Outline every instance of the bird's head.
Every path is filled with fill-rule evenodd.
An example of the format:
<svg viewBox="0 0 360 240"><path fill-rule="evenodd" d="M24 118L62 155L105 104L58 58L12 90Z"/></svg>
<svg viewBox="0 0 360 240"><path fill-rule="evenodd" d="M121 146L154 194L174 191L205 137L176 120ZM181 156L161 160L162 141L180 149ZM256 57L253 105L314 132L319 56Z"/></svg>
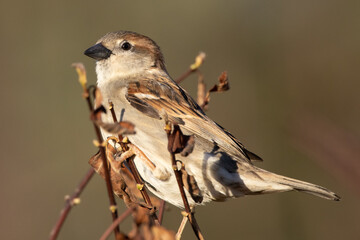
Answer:
<svg viewBox="0 0 360 240"><path fill-rule="evenodd" d="M134 75L142 74L146 71L156 69L166 71L163 56L158 45L154 41L147 37L133 32L125 31L120 31L116 32L111 32L99 39L95 45L87 49L84 54L96 60L96 69L98 77L98 83L109 80L113 78L126 77Z"/></svg>

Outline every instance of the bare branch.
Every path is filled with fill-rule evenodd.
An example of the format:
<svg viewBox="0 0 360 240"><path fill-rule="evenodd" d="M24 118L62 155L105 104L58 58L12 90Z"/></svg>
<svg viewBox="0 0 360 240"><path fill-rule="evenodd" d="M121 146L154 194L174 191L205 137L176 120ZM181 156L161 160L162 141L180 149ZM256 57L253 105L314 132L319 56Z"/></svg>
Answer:
<svg viewBox="0 0 360 240"><path fill-rule="evenodd" d="M106 230L100 238L100 240L106 240L110 235L113 230L121 223L134 211L135 207L130 207L132 208L129 208L124 212L114 221L112 223ZM123 234L122 238L125 239L125 237Z"/></svg>
<svg viewBox="0 0 360 240"><path fill-rule="evenodd" d="M177 161L175 157L175 153L181 152L186 145L183 139L186 139L186 136L183 135L178 125L170 126L170 123L167 123L167 126L165 128L168 138L168 151L170 152L171 160L175 175L183 202L187 217L190 223L197 238L200 240L204 239L196 220L194 214L191 210L184 189L184 185L182 177L182 171L178 169L177 165Z"/></svg>
<svg viewBox="0 0 360 240"><path fill-rule="evenodd" d="M148 193L147 192L144 183L141 179L141 178L136 168L134 161L134 156L133 156L129 158L128 157L127 162L130 168L132 174L143 198L146 204L151 208L153 208L153 205ZM117 120L115 112L113 103L109 102L110 107L109 108L111 112L114 123L117 123ZM124 142L123 140L121 146L124 151L128 150L128 148ZM155 223L159 225L160 225L155 212L153 214ZM123 135L119 133L119 139L124 139Z"/></svg>
<svg viewBox="0 0 360 240"><path fill-rule="evenodd" d="M160 226L162 224L165 208L165 206L166 204L164 200L160 200L159 213L158 219L159 221Z"/></svg>
<svg viewBox="0 0 360 240"><path fill-rule="evenodd" d="M108 195L110 204L110 208L113 220L117 219L117 209L110 178L109 170L107 166L105 151L105 147L99 127L94 123L93 125L96 133L99 150L102 157L104 170L105 170L105 177ZM89 88L86 88L86 73L85 68L82 63L72 64L76 69L79 76L79 81L83 88L83 95L86 99L88 104L89 110L93 115L94 110L90 99ZM96 91L95 87L95 92L97 99L96 105L101 104L99 100L101 97L100 91ZM114 232L117 240L120 236L120 231L119 227L115 227Z"/></svg>
<svg viewBox="0 0 360 240"><path fill-rule="evenodd" d="M210 102L210 93L213 92L222 92L226 91L230 89L228 81L228 76L226 71L225 71L219 76L218 80L219 84L216 84L210 89L209 90L205 96L201 101L197 100L203 104L199 104L199 105L203 110L207 110L209 102ZM199 99L199 96L198 97Z"/></svg>
<svg viewBox="0 0 360 240"><path fill-rule="evenodd" d="M180 77L175 80L176 83L180 83L181 82L185 79L192 73L196 72L200 67L203 63L205 59L206 55L204 52L200 52L195 59L195 63L191 64L188 70L181 75Z"/></svg>
<svg viewBox="0 0 360 240"><path fill-rule="evenodd" d="M197 102L199 106L205 105L204 104L204 103L206 95L206 85L204 79L204 77L202 73L198 72L198 78L197 95Z"/></svg>
<svg viewBox="0 0 360 240"><path fill-rule="evenodd" d="M79 203L79 197L86 186L94 174L95 172L93 168L90 168L77 187L72 195L66 199L66 201L65 205L60 214L60 216L58 220L52 230L49 239L51 240L55 240L57 237L72 207Z"/></svg>

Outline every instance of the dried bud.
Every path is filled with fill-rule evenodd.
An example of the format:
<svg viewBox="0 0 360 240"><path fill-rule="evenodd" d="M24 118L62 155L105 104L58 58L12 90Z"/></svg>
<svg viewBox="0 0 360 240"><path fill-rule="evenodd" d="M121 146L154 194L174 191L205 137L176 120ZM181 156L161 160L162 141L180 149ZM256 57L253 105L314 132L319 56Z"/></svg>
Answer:
<svg viewBox="0 0 360 240"><path fill-rule="evenodd" d="M205 59L206 55L204 52L200 52L196 58L195 61L195 63L190 66L190 69L193 71L197 70L203 63Z"/></svg>
<svg viewBox="0 0 360 240"><path fill-rule="evenodd" d="M84 65L81 63L74 63L70 66L75 67L76 70L78 75L78 80L85 92L86 90L87 92L87 88L86 86L87 82L86 71Z"/></svg>
<svg viewBox="0 0 360 240"><path fill-rule="evenodd" d="M227 72L225 71L219 76L218 80L219 82L218 86L216 83L209 91L210 92L221 92L229 90L230 87L229 86Z"/></svg>

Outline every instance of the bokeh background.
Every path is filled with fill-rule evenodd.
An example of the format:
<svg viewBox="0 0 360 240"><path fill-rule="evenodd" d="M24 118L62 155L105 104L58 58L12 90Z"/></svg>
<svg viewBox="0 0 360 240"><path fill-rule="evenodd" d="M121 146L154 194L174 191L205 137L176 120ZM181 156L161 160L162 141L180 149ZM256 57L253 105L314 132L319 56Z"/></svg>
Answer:
<svg viewBox="0 0 360 240"><path fill-rule="evenodd" d="M94 134L75 71L70 67L71 63L81 61L87 68L90 82L95 83L94 62L83 55L83 51L108 31L131 30L150 36L160 45L165 56L168 70L174 78L185 71L199 51L206 51L207 59L201 70L208 85L212 87L221 71L228 70L231 90L225 93L213 95L208 115L235 135L251 150L263 157L265 161L257 165L269 170L326 186L342 196L341 202L332 202L295 192L242 198L220 203L212 203L197 209L198 222L207 239L360 239L360 228L358 220L360 215L359 167L360 153L360 83L359 79L360 49L360 5L358 1L321 0L317 1L276 1L254 0L224 1L138 1L94 1L64 0L0 1L0 34L1 104L0 231L0 239L46 239L63 206L65 195L71 193L89 167L86 160L96 151L92 144ZM96 175L81 197L81 204L72 210L60 234L59 239L98 239L111 221L104 181ZM170 206L165 216L165 225L175 231L182 217L179 210ZM196 92L196 76L192 76L182 84L193 96ZM187 226L183 239L195 239L191 229ZM125 227L129 228L132 222L128 220Z"/></svg>

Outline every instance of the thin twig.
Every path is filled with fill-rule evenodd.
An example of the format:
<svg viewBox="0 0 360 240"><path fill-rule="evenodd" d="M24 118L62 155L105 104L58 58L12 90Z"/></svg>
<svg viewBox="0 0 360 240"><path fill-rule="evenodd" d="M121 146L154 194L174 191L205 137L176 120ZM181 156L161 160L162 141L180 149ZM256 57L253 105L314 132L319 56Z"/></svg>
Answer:
<svg viewBox="0 0 360 240"><path fill-rule="evenodd" d="M189 216L188 214L188 219L193 229L193 230L198 238L200 240L204 240L204 236L202 234L199 226L196 220L195 216L193 212L190 212Z"/></svg>
<svg viewBox="0 0 360 240"><path fill-rule="evenodd" d="M110 100L108 101L109 107L109 109L111 113L114 123L118 122L117 119L116 114L114 108L113 102ZM118 138L120 143L123 150L127 150L125 148L125 144L122 142L123 138L124 137L120 134L119 133Z"/></svg>
<svg viewBox="0 0 360 240"><path fill-rule="evenodd" d="M181 171L178 170L177 167L175 155L174 153L171 153L171 158L172 164L176 178L179 188L181 196L183 200L185 211L188 213L192 212L191 211L186 195L184 190Z"/></svg>
<svg viewBox="0 0 360 240"><path fill-rule="evenodd" d="M181 239L182 234L188 220L187 215L186 217L187 213L186 212L186 215L184 215L179 227L178 230L176 234L176 239Z"/></svg>
<svg viewBox="0 0 360 240"><path fill-rule="evenodd" d="M230 89L228 80L228 76L226 71L225 71L221 73L221 74L218 78L218 84L216 84L205 93L205 84L202 78L203 78L201 74L199 74L198 83L198 103L201 108L205 111L209 108L208 107L210 100L210 94L213 92L222 92L227 91Z"/></svg>
<svg viewBox="0 0 360 240"><path fill-rule="evenodd" d="M173 139L177 137L178 137L182 134L178 125L173 125L173 131L171 134L171 128L170 123L167 123L165 130L167 134L168 140L168 145L169 143L168 149L170 153L172 165L179 188L180 192L183 202L186 213L186 216L191 225L196 236L199 240L203 240L204 238L196 221L194 213L191 211L184 189L184 185L182 179L182 174L181 170L178 169L174 149L174 142L181 142L179 139L177 140ZM171 140L169 139L172 138Z"/></svg>
<svg viewBox="0 0 360 240"><path fill-rule="evenodd" d="M103 161L103 168L104 168L106 184L108 196L110 204L110 208L112 216L114 222L117 218L118 214L117 213L116 201L115 200L111 182L110 178L109 169L108 169L105 151L105 147L101 145L103 145L103 139L99 128L94 122L93 124L96 134L102 161ZM88 89L86 85L87 83L85 67L80 63L75 63L77 64L73 64L79 76L79 81L83 88L83 97L85 98L88 105L89 111L93 114L94 110L90 97L89 91L92 87L91 85ZM118 239L119 237L120 229L118 225L114 230L115 238Z"/></svg>
<svg viewBox="0 0 360 240"><path fill-rule="evenodd" d="M139 187L138 188L145 202L149 207L153 208L153 205L149 196L144 186L144 183L141 179L134 162L134 156L127 159L127 162L129 166L131 172L133 176L135 181ZM109 108L111 112L112 116L114 122L117 122L117 119L112 101L109 101ZM125 152L127 149L126 143L125 145L122 140L124 139L122 135L119 134L118 136L122 148ZM156 224L160 225L159 221L157 218L156 214L154 212L153 216Z"/></svg>
<svg viewBox="0 0 360 240"><path fill-rule="evenodd" d="M94 174L95 172L93 168L90 168L77 187L72 195L66 201L65 206L61 212L60 216L57 222L51 232L50 235L49 239L51 240L55 240L57 237L69 213L72 208L76 204L74 200L79 198L80 195Z"/></svg>
<svg viewBox="0 0 360 240"><path fill-rule="evenodd" d="M99 144L99 148L101 156L102 162L103 160L103 165L107 190L109 200L110 204L110 209L112 216L113 221L117 220L118 215L117 211L117 207L114 195L111 181L110 174L107 163L107 160L105 152L105 148L103 145L103 140L99 127L94 123L93 123L97 138ZM120 230L119 226L118 226L114 228L114 233L117 240L119 238Z"/></svg>
<svg viewBox="0 0 360 240"><path fill-rule="evenodd" d="M124 212L114 221L112 223L106 230L100 238L100 240L104 240L108 238L111 233L116 227L117 226L125 220L135 209L135 207L130 207L132 208L129 208Z"/></svg>
<svg viewBox="0 0 360 240"><path fill-rule="evenodd" d="M138 172L134 163L134 156L128 159L127 160L128 163L132 174L136 182L144 200L147 205L152 208L153 206L150 198L145 188L144 189L144 184L140 177L139 173Z"/></svg>
<svg viewBox="0 0 360 240"><path fill-rule="evenodd" d="M162 224L165 208L165 204L166 204L164 200L161 199L159 209L159 215L158 217L159 223L160 225Z"/></svg>
<svg viewBox="0 0 360 240"><path fill-rule="evenodd" d="M180 83L189 76L193 73L197 71L197 69L188 69L188 70L181 75L181 76L176 79L175 78L175 82L179 84Z"/></svg>
<svg viewBox="0 0 360 240"><path fill-rule="evenodd" d="M182 172L177 169L175 155L174 153L171 153L171 158L174 171L179 188L181 196L183 200L185 211L186 211L188 220L190 223L196 236L199 240L203 240L204 238L197 223L194 213L191 210L185 193L182 178Z"/></svg>
<svg viewBox="0 0 360 240"><path fill-rule="evenodd" d="M182 74L181 76L176 79L175 78L175 82L179 84L181 82L185 79L191 74L197 71L204 61L206 56L206 54L202 52L200 52L195 59L195 63L192 64L187 71Z"/></svg>
<svg viewBox="0 0 360 240"><path fill-rule="evenodd" d="M197 102L199 106L203 106L205 101L206 93L206 85L205 83L203 74L199 71L198 72L198 78L197 95Z"/></svg>

